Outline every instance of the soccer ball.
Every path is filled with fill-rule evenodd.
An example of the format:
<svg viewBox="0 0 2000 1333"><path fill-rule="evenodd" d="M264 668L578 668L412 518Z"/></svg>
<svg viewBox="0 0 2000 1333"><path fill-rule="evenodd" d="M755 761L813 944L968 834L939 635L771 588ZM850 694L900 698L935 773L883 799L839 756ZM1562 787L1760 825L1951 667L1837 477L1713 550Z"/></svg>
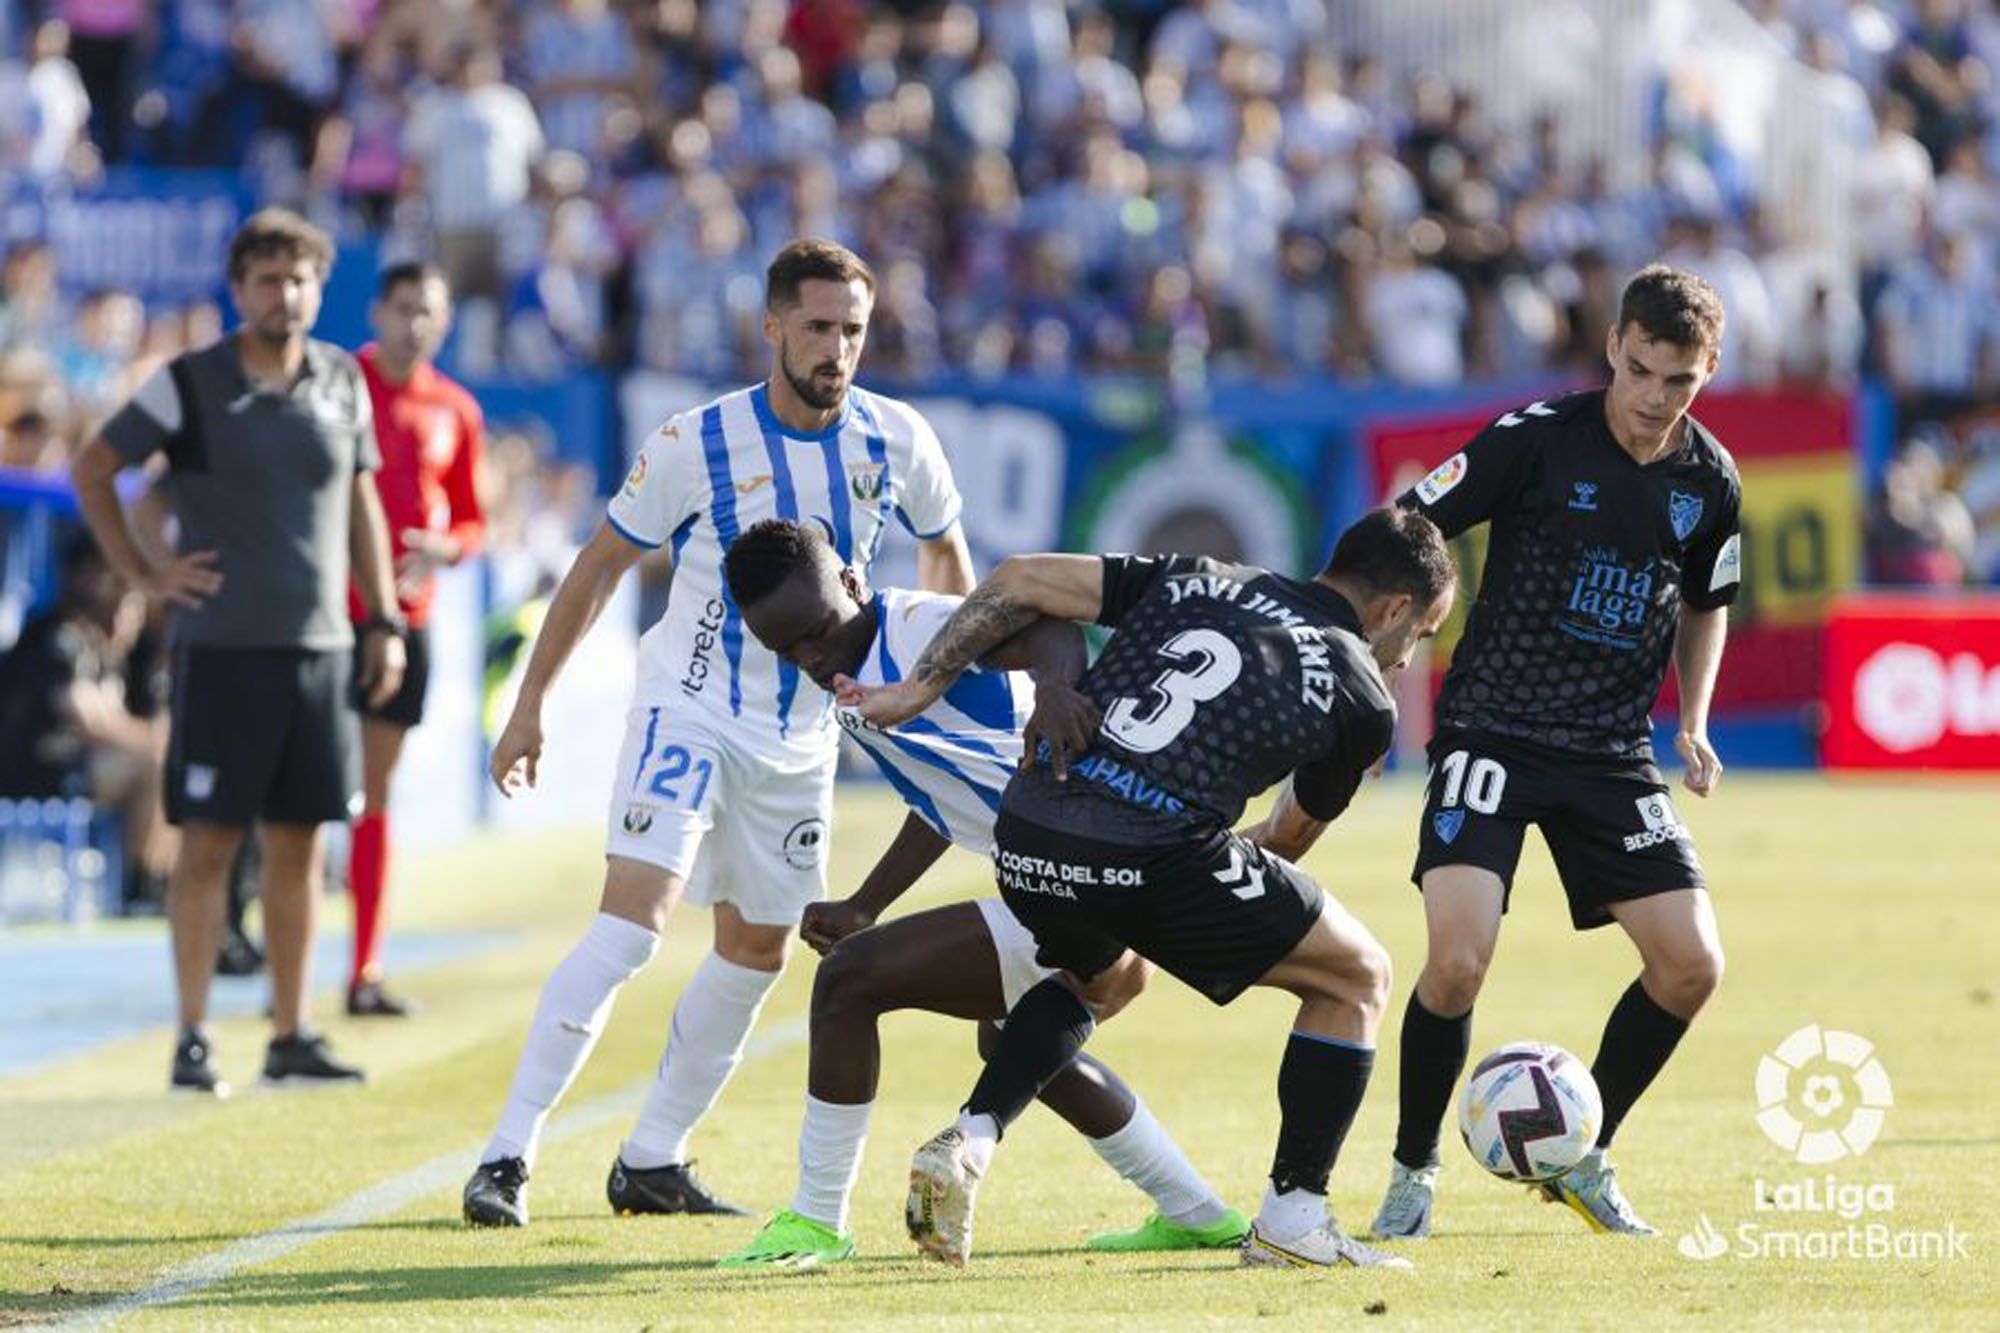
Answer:
<svg viewBox="0 0 2000 1333"><path fill-rule="evenodd" d="M1552 1180L1570 1170L1594 1147L1603 1118L1600 1093L1587 1068L1565 1049L1541 1043L1521 1042L1503 1046L1480 1061L1465 1085L1459 1107L1460 1131L1468 1149L1484 1168L1503 1179L1524 1182Z"/></svg>

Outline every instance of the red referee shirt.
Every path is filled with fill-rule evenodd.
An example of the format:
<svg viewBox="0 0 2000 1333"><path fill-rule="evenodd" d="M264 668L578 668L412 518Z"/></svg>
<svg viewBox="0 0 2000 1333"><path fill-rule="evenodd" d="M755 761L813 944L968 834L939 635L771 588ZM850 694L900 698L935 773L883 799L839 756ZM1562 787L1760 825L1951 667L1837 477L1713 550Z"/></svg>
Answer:
<svg viewBox="0 0 2000 1333"><path fill-rule="evenodd" d="M399 560L406 550L403 533L413 528L451 534L468 553L478 547L484 532L484 518L477 493L476 476L483 445L483 414L467 390L428 364L419 365L404 385L389 383L377 366L375 345L370 344L357 355L371 396L382 466L375 478L390 532L392 557ZM423 588L401 603L413 628L424 625L434 590L428 580ZM357 590L350 588L350 614L357 623L367 616Z"/></svg>

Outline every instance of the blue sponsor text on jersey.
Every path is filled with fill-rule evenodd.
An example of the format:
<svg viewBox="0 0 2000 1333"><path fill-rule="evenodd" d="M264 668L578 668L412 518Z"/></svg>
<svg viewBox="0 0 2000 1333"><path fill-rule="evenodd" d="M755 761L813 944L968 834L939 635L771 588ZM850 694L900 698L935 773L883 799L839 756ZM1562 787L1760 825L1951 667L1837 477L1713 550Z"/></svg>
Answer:
<svg viewBox="0 0 2000 1333"><path fill-rule="evenodd" d="M1186 808L1183 801L1129 768L1106 756L1094 755L1074 765L1071 771L1133 804L1144 808L1171 814L1182 814Z"/></svg>
<svg viewBox="0 0 2000 1333"><path fill-rule="evenodd" d="M1581 553L1574 574L1571 592L1564 608L1566 616L1558 621L1560 631L1584 641L1625 649L1637 647L1639 634L1654 598L1657 583L1651 570L1636 569L1626 563L1620 553L1609 547L1588 547Z"/></svg>

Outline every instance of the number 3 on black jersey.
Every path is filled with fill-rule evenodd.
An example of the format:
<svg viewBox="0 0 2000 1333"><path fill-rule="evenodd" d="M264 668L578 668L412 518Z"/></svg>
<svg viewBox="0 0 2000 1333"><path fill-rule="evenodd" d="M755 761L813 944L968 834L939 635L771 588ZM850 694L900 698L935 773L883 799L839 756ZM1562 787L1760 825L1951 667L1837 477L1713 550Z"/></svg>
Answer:
<svg viewBox="0 0 2000 1333"><path fill-rule="evenodd" d="M1150 685L1148 697L1122 697L1114 701L1103 717L1103 730L1130 752L1149 754L1162 750L1192 722L1198 704L1220 696L1238 679L1242 666L1241 652L1231 640L1215 630L1202 628L1179 632L1159 647L1158 653L1176 665L1160 674Z"/></svg>

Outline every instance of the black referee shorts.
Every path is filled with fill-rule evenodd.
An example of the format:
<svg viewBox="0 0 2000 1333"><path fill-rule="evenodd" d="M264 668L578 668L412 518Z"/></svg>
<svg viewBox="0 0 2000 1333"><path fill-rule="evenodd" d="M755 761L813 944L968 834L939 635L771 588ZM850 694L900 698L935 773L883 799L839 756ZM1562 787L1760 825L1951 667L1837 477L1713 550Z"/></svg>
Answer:
<svg viewBox="0 0 2000 1333"><path fill-rule="evenodd" d="M1509 895L1528 825L1539 826L1562 882L1575 929L1590 929L1611 923L1610 904L1706 885L1689 831L1680 821L1661 771L1649 760L1569 754L1475 731L1440 731L1430 745L1431 768L1412 879L1419 887L1428 870L1451 865L1469 865L1492 871Z"/></svg>
<svg viewBox="0 0 2000 1333"><path fill-rule="evenodd" d="M360 772L357 722L349 704L350 650L194 646L182 646L175 655L170 710L171 722L164 797L167 819L174 824L199 822L241 827L259 821L310 824L346 819L359 806Z"/></svg>
<svg viewBox="0 0 2000 1333"><path fill-rule="evenodd" d="M1229 1003L1291 953L1323 912L1322 890L1293 866L1225 830L1178 845L1135 847L1105 843L1017 819L1003 810L995 826L997 879L1006 905L1035 936L1041 966L1067 969L1087 979L1106 969L1129 948L1220 1005Z"/></svg>
<svg viewBox="0 0 2000 1333"><path fill-rule="evenodd" d="M396 693L379 707L370 707L361 691L360 682L364 662L365 640L357 628L357 640L353 656L353 705L364 718L377 720L407 729L415 727L422 722L431 668L431 657L427 629L412 627L404 635L407 665L402 682Z"/></svg>

